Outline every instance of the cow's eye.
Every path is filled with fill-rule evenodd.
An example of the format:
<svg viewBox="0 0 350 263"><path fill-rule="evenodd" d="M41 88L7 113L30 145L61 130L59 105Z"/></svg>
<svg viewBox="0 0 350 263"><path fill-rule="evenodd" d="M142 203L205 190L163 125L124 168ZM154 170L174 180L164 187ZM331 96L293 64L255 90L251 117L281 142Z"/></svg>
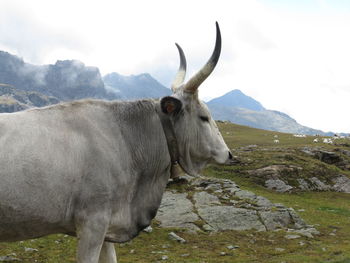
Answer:
<svg viewBox="0 0 350 263"><path fill-rule="evenodd" d="M205 116L200 116L200 118L202 121L209 122L209 118Z"/></svg>

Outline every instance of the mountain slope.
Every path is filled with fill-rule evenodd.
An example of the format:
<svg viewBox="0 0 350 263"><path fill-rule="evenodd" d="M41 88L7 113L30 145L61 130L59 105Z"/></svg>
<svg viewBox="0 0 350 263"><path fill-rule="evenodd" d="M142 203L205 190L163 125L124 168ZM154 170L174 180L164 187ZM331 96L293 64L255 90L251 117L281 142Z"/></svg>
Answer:
<svg viewBox="0 0 350 263"><path fill-rule="evenodd" d="M304 126L298 123L292 118L286 114L278 111L264 109L260 103L253 99L236 90L228 93L218 98L211 100L207 104L211 111L214 119L219 120L226 120L238 124L261 129L290 133L309 134L316 134L329 135L331 134ZM243 101L237 103L238 100Z"/></svg>
<svg viewBox="0 0 350 263"><path fill-rule="evenodd" d="M23 110L32 107L41 107L53 104L59 103L58 99L54 97L44 95L40 93L33 91L22 91L15 88L6 84L0 84L0 112L13 112Z"/></svg>
<svg viewBox="0 0 350 263"><path fill-rule="evenodd" d="M159 98L165 96L171 95L171 90L165 87L156 80L149 74L142 74L138 75L124 76L114 72L106 75L103 78L107 91L108 90L115 93L119 98L131 100L135 99L148 98Z"/></svg>
<svg viewBox="0 0 350 263"><path fill-rule="evenodd" d="M240 90L236 89L231 91L220 97L214 99L209 102L208 101L208 105L218 105L228 107L232 107L243 108L255 111L262 111L266 109L261 105L261 103L250 97L243 94Z"/></svg>

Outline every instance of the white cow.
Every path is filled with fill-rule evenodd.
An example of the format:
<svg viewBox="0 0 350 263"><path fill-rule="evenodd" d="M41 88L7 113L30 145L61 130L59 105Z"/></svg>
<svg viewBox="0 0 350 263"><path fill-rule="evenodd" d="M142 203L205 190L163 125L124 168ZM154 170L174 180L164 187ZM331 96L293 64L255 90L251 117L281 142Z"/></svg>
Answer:
<svg viewBox="0 0 350 263"><path fill-rule="evenodd" d="M89 100L73 102L15 113L0 115L0 241L15 241L35 238L55 233L64 233L78 237L77 259L78 263L113 263L117 261L113 243L129 241L150 224L156 213L170 175L175 173L178 165L191 175L198 174L209 162L226 163L233 158L205 104L198 99L198 87L212 72L220 56L221 44L220 30L216 23L217 32L215 49L207 64L194 76L188 82L183 84L186 68L185 56L178 45L181 64L172 87L173 95L157 100L142 100L129 102Z"/></svg>

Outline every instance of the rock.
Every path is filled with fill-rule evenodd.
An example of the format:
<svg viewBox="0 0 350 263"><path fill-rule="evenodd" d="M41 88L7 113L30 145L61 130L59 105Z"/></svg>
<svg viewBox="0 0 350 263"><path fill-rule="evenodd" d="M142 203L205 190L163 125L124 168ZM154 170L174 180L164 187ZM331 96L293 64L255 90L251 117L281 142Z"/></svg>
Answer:
<svg viewBox="0 0 350 263"><path fill-rule="evenodd" d="M298 215L293 208L288 208L287 210L289 213L294 223L294 228L302 228L307 226L307 225L303 219L298 216Z"/></svg>
<svg viewBox="0 0 350 263"><path fill-rule="evenodd" d="M156 218L160 223L160 227L169 227L184 228L193 231L199 231L203 230L209 232L227 230L244 230L269 231L277 229L285 229L290 226L296 229L303 229L307 228L305 223L297 214L293 209L286 208L283 204L274 204L266 198L245 190L241 190L233 181L213 178L196 177L189 182L193 192L189 195L185 193L176 193L168 190L164 194L162 202ZM204 191L205 187L210 192ZM214 193L211 190L216 189Z"/></svg>
<svg viewBox="0 0 350 263"><path fill-rule="evenodd" d="M260 217L262 220L267 230L274 230L278 228L283 228L293 223L292 219L288 211L262 211L264 212L259 212Z"/></svg>
<svg viewBox="0 0 350 263"><path fill-rule="evenodd" d="M294 188L293 187L289 185L288 185L283 181L279 179L270 179L265 181L265 185L268 189L277 191L278 192L287 192Z"/></svg>
<svg viewBox="0 0 350 263"><path fill-rule="evenodd" d="M168 260L170 258L168 256L164 255L163 255L161 259L164 260Z"/></svg>
<svg viewBox="0 0 350 263"><path fill-rule="evenodd" d="M286 250L283 248L275 248L275 251L280 252L282 252Z"/></svg>
<svg viewBox="0 0 350 263"><path fill-rule="evenodd" d="M204 228L202 229L209 232L210 231L215 231L215 229L209 225L208 224L204 224L202 228Z"/></svg>
<svg viewBox="0 0 350 263"><path fill-rule="evenodd" d="M321 161L330 164L335 164L340 162L344 160L339 156L339 155L334 152L325 151L321 150L320 150L316 152L316 157Z"/></svg>
<svg viewBox="0 0 350 263"><path fill-rule="evenodd" d="M220 205L221 203L218 198L217 196L210 194L206 192L196 192L193 197L193 199L195 202L196 207L207 206L216 205Z"/></svg>
<svg viewBox="0 0 350 263"><path fill-rule="evenodd" d="M156 216L156 220L161 221L161 227L173 227L184 228L197 231L201 230L193 223L199 219L197 214L193 212L194 208L193 205L185 193L174 193L166 191L163 196L161 204Z"/></svg>
<svg viewBox="0 0 350 263"><path fill-rule="evenodd" d="M231 188L226 188L225 191L230 192L228 193L234 194L239 191L241 191L241 189L237 187L229 187Z"/></svg>
<svg viewBox="0 0 350 263"><path fill-rule="evenodd" d="M235 192L235 195L241 199L255 200L258 197L255 194L249 191L244 190L240 190Z"/></svg>
<svg viewBox="0 0 350 263"><path fill-rule="evenodd" d="M304 191L306 191L310 190L310 189L309 185L305 179L299 178L297 180L299 184L299 188Z"/></svg>
<svg viewBox="0 0 350 263"><path fill-rule="evenodd" d="M152 226L150 226L146 227L143 231L149 233L151 233L153 230Z"/></svg>
<svg viewBox="0 0 350 263"><path fill-rule="evenodd" d="M21 261L21 260L15 257L11 256L0 256L0 262L10 262Z"/></svg>
<svg viewBox="0 0 350 263"><path fill-rule="evenodd" d="M226 249L233 250L239 248L239 246L235 245L230 245L226 247L228 248Z"/></svg>
<svg viewBox="0 0 350 263"><path fill-rule="evenodd" d="M290 174L299 175L299 173L302 169L303 168L297 166L291 165L272 165L262 168L248 171L249 174L253 176L269 179L279 179L285 176L289 176Z"/></svg>
<svg viewBox="0 0 350 263"><path fill-rule="evenodd" d="M350 193L350 179L344 175L341 175L333 179L334 185L333 184L333 189L338 192Z"/></svg>
<svg viewBox="0 0 350 263"><path fill-rule="evenodd" d="M288 232L292 232L300 235L303 236L310 238L314 238L314 235L319 235L320 233L319 231L314 228L307 228L303 229L295 230L291 229L293 230L288 230Z"/></svg>
<svg viewBox="0 0 350 263"><path fill-rule="evenodd" d="M255 201L257 205L257 206L265 208L269 208L273 207L273 205L271 201L270 201L266 198L261 196L257 196L255 200Z"/></svg>
<svg viewBox="0 0 350 263"><path fill-rule="evenodd" d="M331 189L331 186L328 185L319 180L317 177L313 177L308 180L313 184L314 188L315 188L320 191L327 191Z"/></svg>
<svg viewBox="0 0 350 263"><path fill-rule="evenodd" d="M349 150L339 149L338 149L341 153L349 157L350 157L350 151Z"/></svg>
<svg viewBox="0 0 350 263"><path fill-rule="evenodd" d="M214 191L219 190L221 189L221 185L219 184L209 184L205 189L207 192L208 190L211 191L209 190Z"/></svg>
<svg viewBox="0 0 350 263"><path fill-rule="evenodd" d="M181 243L186 243L186 240L182 238L173 232L170 232L168 235L171 240L174 240Z"/></svg>
<svg viewBox="0 0 350 263"><path fill-rule="evenodd" d="M316 148L307 147L303 147L301 150L301 151L310 156L314 156L313 157L317 154L315 154L315 150L314 149Z"/></svg>
<svg viewBox="0 0 350 263"><path fill-rule="evenodd" d="M286 235L285 238L288 239L297 239L302 237L299 235Z"/></svg>
<svg viewBox="0 0 350 263"><path fill-rule="evenodd" d="M202 207L198 209L198 213L200 217L210 225L213 229L217 231L224 230L247 230L254 229L260 231L266 231L265 227L260 221L258 215L256 211L241 208L237 208L229 206L214 206L210 207Z"/></svg>
<svg viewBox="0 0 350 263"><path fill-rule="evenodd" d="M38 252L38 250L39 249L31 248L24 247L25 252Z"/></svg>

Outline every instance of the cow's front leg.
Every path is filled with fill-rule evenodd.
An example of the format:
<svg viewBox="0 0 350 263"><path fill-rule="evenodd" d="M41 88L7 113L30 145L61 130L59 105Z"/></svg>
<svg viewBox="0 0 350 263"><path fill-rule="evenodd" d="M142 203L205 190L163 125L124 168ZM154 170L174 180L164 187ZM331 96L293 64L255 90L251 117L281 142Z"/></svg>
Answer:
<svg viewBox="0 0 350 263"><path fill-rule="evenodd" d="M106 232L108 224L106 218L100 215L91 216L91 215L77 222L77 235L78 239L77 258L77 263L98 263L102 246L103 245Z"/></svg>
<svg viewBox="0 0 350 263"><path fill-rule="evenodd" d="M104 242L101 250L99 259L98 263L117 263L117 260L115 248L113 243L108 242Z"/></svg>

